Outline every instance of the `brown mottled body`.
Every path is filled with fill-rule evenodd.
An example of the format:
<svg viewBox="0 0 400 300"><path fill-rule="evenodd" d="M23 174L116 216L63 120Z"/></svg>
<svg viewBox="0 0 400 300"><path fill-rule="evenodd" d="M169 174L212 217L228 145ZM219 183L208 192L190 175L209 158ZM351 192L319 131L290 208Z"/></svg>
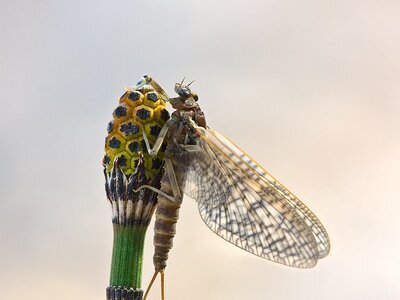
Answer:
<svg viewBox="0 0 400 300"><path fill-rule="evenodd" d="M153 260L156 273L165 270L169 252L173 245L173 241L176 231L176 226L179 216L179 211L182 201L185 179L177 172L179 161L177 157L181 151L185 151L181 147L188 144L196 144L198 138L188 123L189 118L196 122L198 126L206 127L206 122L202 111L197 103L197 95L191 94L170 99L172 106L176 109L167 123L169 129L166 138L167 147L165 152L166 158L166 166L170 162L173 172L166 171L162 179L161 186L161 192L158 199L156 214L154 242L155 249ZM174 190L173 184L171 182L171 176L175 176L177 187L179 191ZM164 197L162 193L172 196L174 200Z"/></svg>
<svg viewBox="0 0 400 300"><path fill-rule="evenodd" d="M176 224L178 220L179 216L179 210L182 202L178 201L174 202L160 195L158 199L158 203L156 211L156 220L154 230L154 242L155 250L153 258L153 262L155 267L155 271L160 271L164 270L166 266L166 262L168 258L168 254L173 245L173 239L175 235L176 231ZM169 190L172 194L172 190L170 185L167 181L163 181L161 189L165 191Z"/></svg>

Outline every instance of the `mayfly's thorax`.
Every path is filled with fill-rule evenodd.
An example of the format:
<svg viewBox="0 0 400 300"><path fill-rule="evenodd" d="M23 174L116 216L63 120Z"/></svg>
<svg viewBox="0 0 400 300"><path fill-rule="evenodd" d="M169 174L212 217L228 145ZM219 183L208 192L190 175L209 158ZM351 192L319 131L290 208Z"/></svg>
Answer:
<svg viewBox="0 0 400 300"><path fill-rule="evenodd" d="M198 144L199 138L195 129L190 125L189 119L193 120L197 125L206 128L206 123L203 113L197 105L194 110L177 110L173 113L169 122L169 132L167 138L167 148L166 152L169 153L170 157L178 153L186 145L193 145Z"/></svg>

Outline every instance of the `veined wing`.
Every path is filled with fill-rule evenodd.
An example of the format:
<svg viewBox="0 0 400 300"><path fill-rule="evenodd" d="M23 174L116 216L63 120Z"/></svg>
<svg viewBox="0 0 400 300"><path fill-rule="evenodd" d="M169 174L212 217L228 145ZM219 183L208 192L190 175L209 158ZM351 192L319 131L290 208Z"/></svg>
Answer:
<svg viewBox="0 0 400 300"><path fill-rule="evenodd" d="M201 145L191 146L186 146L183 150L176 154L174 156L175 163L174 164L176 176L185 194L199 202L204 202L208 205L217 207L227 202L231 195L229 180L226 176L223 170L208 152L204 150L204 141Z"/></svg>
<svg viewBox="0 0 400 300"><path fill-rule="evenodd" d="M186 193L198 201L199 211L203 219L210 229L226 240L251 253L279 263L294 267L305 268L313 267L319 259L327 255L329 251L329 239L325 229L314 214L295 196L238 147L221 135L214 131L197 128L201 136L201 151L194 152L191 156L190 171L186 172Z"/></svg>

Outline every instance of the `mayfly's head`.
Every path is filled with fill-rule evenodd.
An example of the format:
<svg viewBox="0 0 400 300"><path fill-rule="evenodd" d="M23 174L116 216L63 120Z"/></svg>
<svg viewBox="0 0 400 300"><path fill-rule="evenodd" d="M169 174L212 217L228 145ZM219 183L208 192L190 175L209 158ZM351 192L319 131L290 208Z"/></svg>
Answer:
<svg viewBox="0 0 400 300"><path fill-rule="evenodd" d="M184 83L185 78L183 78L183 79L180 83L176 83L174 89L181 99L185 99L192 98L196 101L198 100L198 96L196 93L192 92L189 86L194 82L194 80L188 84L187 85L185 84Z"/></svg>

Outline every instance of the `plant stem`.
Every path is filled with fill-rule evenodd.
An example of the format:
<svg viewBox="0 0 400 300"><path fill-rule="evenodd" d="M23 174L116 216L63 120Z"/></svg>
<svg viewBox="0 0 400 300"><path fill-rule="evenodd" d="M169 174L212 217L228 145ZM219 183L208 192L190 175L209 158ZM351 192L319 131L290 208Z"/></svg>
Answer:
<svg viewBox="0 0 400 300"><path fill-rule="evenodd" d="M142 264L144 243L147 226L135 224L131 225L127 225L113 224L114 234L114 240L110 279L110 286L119 286L127 288L140 289L141 285Z"/></svg>
<svg viewBox="0 0 400 300"><path fill-rule="evenodd" d="M112 219L114 235L110 279L110 283L107 289L107 300L141 300L143 296L143 292L141 288L143 257L145 234L156 206L158 194L149 189L143 189L138 192L133 192L139 187L143 185L150 185L156 188L160 188L163 169L160 169L153 178L149 179L146 177L144 163L142 156L140 156L135 172L127 177L122 171L116 160L110 174L105 169L106 189L107 196L111 204L113 213Z"/></svg>

